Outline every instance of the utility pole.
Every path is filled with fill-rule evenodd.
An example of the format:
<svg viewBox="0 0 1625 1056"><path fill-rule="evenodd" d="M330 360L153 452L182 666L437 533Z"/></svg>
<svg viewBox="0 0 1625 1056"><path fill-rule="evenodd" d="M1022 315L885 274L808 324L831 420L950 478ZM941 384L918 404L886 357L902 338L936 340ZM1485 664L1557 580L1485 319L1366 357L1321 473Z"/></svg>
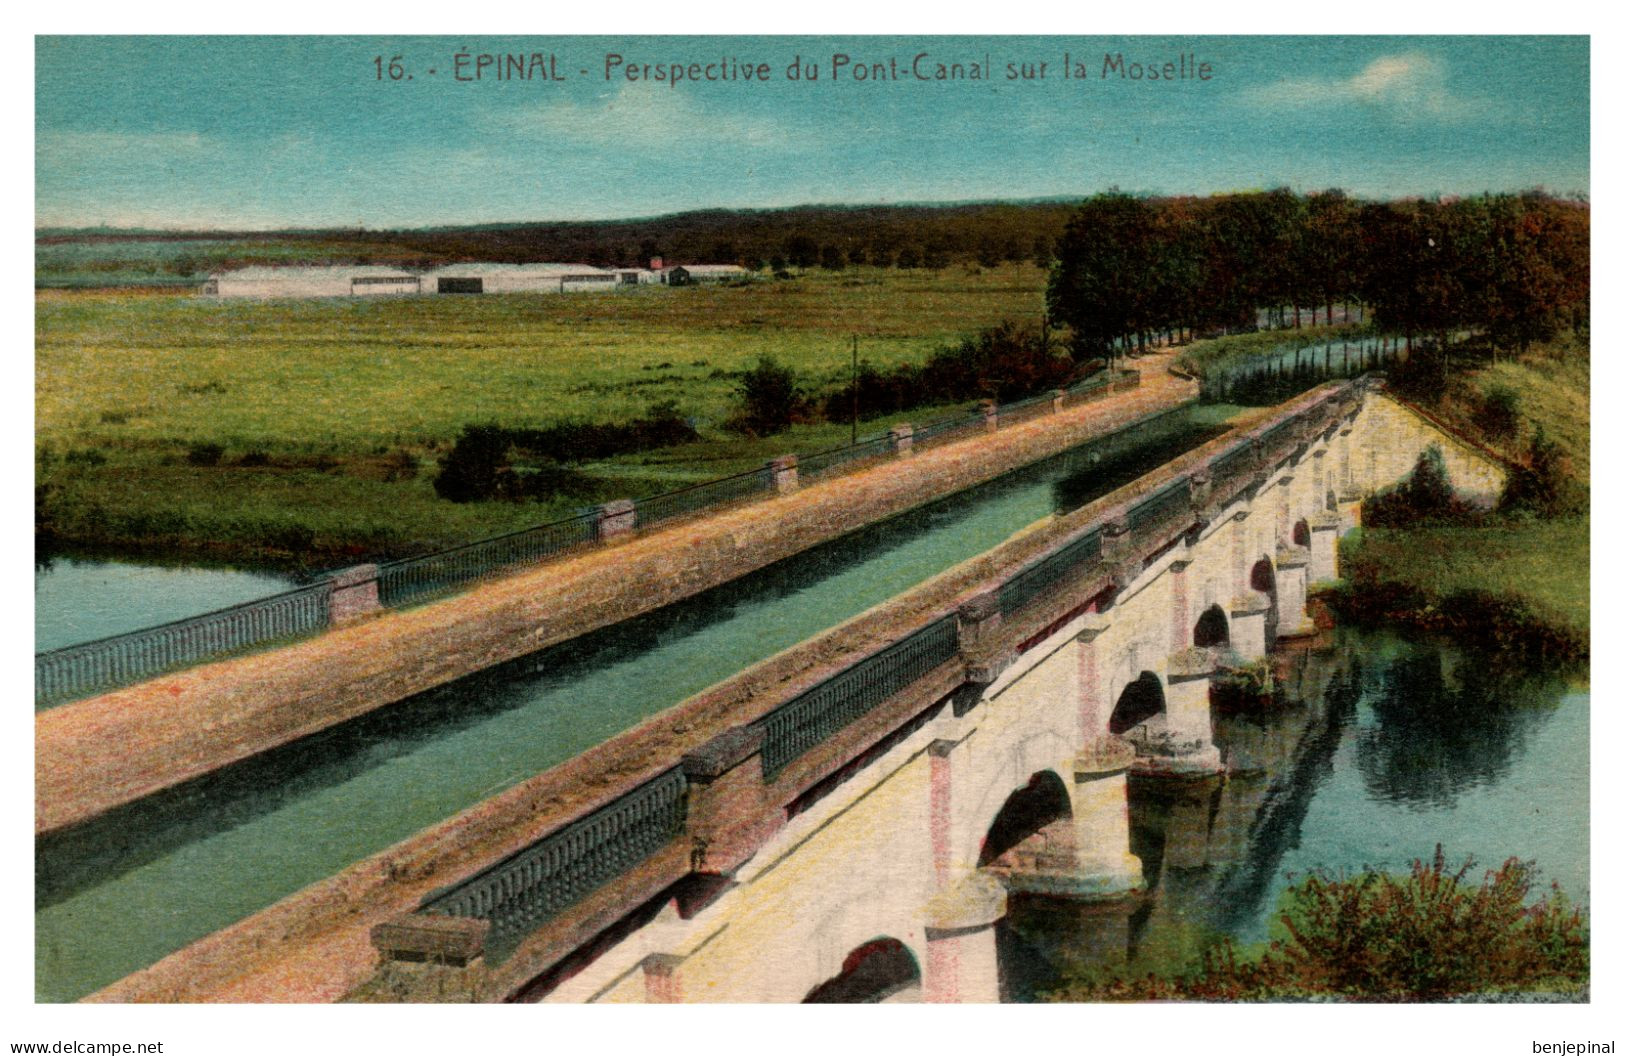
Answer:
<svg viewBox="0 0 1625 1056"><path fill-rule="evenodd" d="M852 405L852 417L851 442L854 447L857 443L858 403L858 338L855 332L852 336L852 373L851 377Z"/></svg>

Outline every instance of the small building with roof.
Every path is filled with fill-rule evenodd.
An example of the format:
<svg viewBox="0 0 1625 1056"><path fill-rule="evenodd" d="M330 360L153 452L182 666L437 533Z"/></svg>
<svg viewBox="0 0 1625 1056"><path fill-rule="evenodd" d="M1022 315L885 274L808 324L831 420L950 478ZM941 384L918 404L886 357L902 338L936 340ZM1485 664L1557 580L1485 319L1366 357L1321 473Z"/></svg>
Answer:
<svg viewBox="0 0 1625 1056"><path fill-rule="evenodd" d="M508 293L516 292L551 293L612 289L622 281L616 271L584 264L540 263L511 264L474 262L441 266L426 272L420 277L422 292L440 294Z"/></svg>
<svg viewBox="0 0 1625 1056"><path fill-rule="evenodd" d="M397 268L382 266L319 266L254 266L218 271L209 275L201 290L205 295L264 299L415 294L421 289L418 275Z"/></svg>
<svg viewBox="0 0 1625 1056"><path fill-rule="evenodd" d="M669 267L661 269L662 280L666 285L678 286L748 280L752 278L752 273L740 265L732 264L689 264Z"/></svg>

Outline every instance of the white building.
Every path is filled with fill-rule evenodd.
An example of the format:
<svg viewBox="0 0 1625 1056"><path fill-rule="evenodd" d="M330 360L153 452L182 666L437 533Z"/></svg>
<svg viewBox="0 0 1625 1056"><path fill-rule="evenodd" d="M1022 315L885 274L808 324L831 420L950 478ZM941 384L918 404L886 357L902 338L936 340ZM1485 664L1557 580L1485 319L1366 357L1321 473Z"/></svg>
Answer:
<svg viewBox="0 0 1625 1056"><path fill-rule="evenodd" d="M201 290L204 294L222 297L273 298L294 298L415 294L420 291L419 276L396 268L381 266L252 266L211 273Z"/></svg>
<svg viewBox="0 0 1625 1056"><path fill-rule="evenodd" d="M553 293L612 289L623 281L616 271L584 264L538 263L515 264L473 262L441 266L421 275L421 290L425 293L501 293L520 292Z"/></svg>
<svg viewBox="0 0 1625 1056"><path fill-rule="evenodd" d="M743 267L735 264L689 264L663 268L660 273L662 277L661 281L669 285L686 285L753 279L752 273Z"/></svg>

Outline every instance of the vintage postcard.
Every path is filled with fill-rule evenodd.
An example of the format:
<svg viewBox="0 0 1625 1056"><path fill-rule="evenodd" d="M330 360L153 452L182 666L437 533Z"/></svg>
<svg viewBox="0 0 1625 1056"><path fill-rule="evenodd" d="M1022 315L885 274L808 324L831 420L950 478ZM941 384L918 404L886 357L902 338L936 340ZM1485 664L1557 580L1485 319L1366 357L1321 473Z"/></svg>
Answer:
<svg viewBox="0 0 1625 1056"><path fill-rule="evenodd" d="M1613 1052L1593 1023L1590 642L1591 39L1581 36L40 36L34 40L34 1003L115 1003L1566 1003L1573 1034L1508 1040L1509 1051Z"/></svg>

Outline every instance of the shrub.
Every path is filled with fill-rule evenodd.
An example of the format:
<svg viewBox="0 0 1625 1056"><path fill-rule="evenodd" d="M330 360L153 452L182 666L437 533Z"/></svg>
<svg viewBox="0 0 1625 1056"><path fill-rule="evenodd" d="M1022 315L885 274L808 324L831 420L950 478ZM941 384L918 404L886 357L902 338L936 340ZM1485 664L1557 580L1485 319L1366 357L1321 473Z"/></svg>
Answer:
<svg viewBox="0 0 1625 1056"><path fill-rule="evenodd" d="M439 498L459 503L489 499L498 497L500 476L507 468L511 442L505 430L495 425L466 426L451 450L441 459L441 467L433 486Z"/></svg>
<svg viewBox="0 0 1625 1056"><path fill-rule="evenodd" d="M1508 440L1517 437L1519 425L1519 395L1515 390L1505 384L1496 384L1489 388L1475 415L1475 422L1486 437L1496 440Z"/></svg>
<svg viewBox="0 0 1625 1056"><path fill-rule="evenodd" d="M1586 500L1574 483L1566 460L1557 445L1546 438L1543 430L1538 424L1531 440L1529 459L1526 465L1515 468L1509 476L1501 501L1501 509L1511 512L1526 512L1546 516L1583 511Z"/></svg>
<svg viewBox="0 0 1625 1056"><path fill-rule="evenodd" d="M217 466L225 452L221 445L210 443L196 443L189 447L186 458L189 464L195 466Z"/></svg>
<svg viewBox="0 0 1625 1056"><path fill-rule="evenodd" d="M1420 453L1409 477L1393 490L1372 500L1365 505L1364 520L1368 525L1397 527L1419 522L1458 519L1468 514L1468 508L1456 499L1439 445L1431 444Z"/></svg>
<svg viewBox="0 0 1625 1056"><path fill-rule="evenodd" d="M1043 334L1005 321L951 347L935 351L923 367L904 364L883 373L863 363L856 379L859 418L878 417L917 407L985 397L1006 404L1064 386L1082 373L1072 359L1056 354ZM851 422L853 383L847 383L823 400L823 416L831 422Z"/></svg>
<svg viewBox="0 0 1625 1056"><path fill-rule="evenodd" d="M1351 1000L1424 1001L1479 994L1575 988L1589 983L1589 930L1585 913L1571 905L1556 885L1531 904L1534 865L1512 857L1476 885L1466 881L1472 860L1451 871L1438 846L1431 862L1413 861L1409 876L1367 871L1348 877L1317 871L1290 887L1283 897L1278 917L1287 937L1273 941L1257 956L1245 956L1228 941L1204 952L1200 967L1180 977L1109 978L1102 982L1075 984L1058 996L1071 1000L1266 1000L1284 997L1327 996Z"/></svg>
<svg viewBox="0 0 1625 1056"><path fill-rule="evenodd" d="M744 372L736 389L742 408L729 425L739 431L764 436L782 431L806 415L806 400L790 367L781 365L770 356L763 356L754 367Z"/></svg>

